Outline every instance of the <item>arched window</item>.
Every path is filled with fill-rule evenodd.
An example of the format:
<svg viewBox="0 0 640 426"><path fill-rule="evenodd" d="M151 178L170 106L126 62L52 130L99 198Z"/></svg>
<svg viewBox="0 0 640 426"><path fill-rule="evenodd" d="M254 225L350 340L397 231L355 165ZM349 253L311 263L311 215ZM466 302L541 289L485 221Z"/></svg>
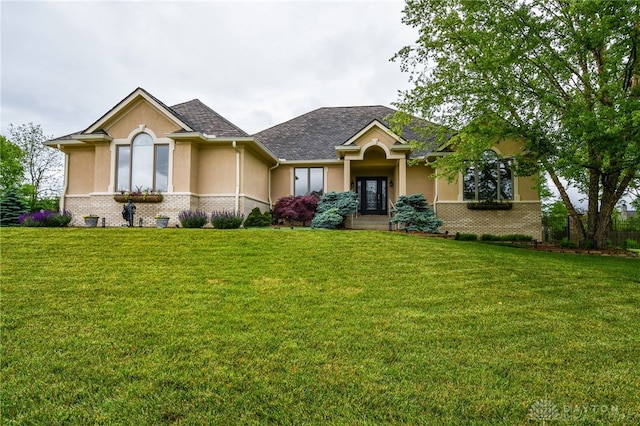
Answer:
<svg viewBox="0 0 640 426"><path fill-rule="evenodd" d="M148 133L140 133L134 137L131 145L118 146L117 153L117 179L116 186L119 191L145 190L162 191L166 191L168 187L169 144L154 144L153 138Z"/></svg>
<svg viewBox="0 0 640 426"><path fill-rule="evenodd" d="M499 159L496 153L492 149L484 152L481 160L467 169L463 179L463 192L465 200L485 201L490 200L497 201L513 199L512 159Z"/></svg>

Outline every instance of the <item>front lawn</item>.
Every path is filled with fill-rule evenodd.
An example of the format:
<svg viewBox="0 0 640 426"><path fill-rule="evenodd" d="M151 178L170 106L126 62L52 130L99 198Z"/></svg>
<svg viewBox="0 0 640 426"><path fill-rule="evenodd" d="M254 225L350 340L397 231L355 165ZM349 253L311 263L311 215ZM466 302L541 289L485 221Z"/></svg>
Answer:
<svg viewBox="0 0 640 426"><path fill-rule="evenodd" d="M478 243L425 238L401 233L279 230L131 229L1 229L2 252L0 398L1 424L343 424L418 423L435 424L541 424L543 420L559 420L574 424L629 424L640 420L640 326L640 260L547 253Z"/></svg>

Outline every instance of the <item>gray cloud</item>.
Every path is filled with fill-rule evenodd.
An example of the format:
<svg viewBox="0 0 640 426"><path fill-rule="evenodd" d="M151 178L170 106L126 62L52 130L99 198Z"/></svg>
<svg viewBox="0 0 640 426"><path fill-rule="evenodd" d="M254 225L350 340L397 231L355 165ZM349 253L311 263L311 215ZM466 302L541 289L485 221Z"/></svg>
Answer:
<svg viewBox="0 0 640 426"><path fill-rule="evenodd" d="M414 41L416 32L401 23L402 2L200 2L2 2L2 130L4 134L9 123L19 124L30 121L41 124L47 134L61 135L85 128L138 86L143 87L169 105L198 98L243 129L252 133L321 106L377 104L388 105L396 99L398 90L406 88L408 79L389 58L403 46Z"/></svg>

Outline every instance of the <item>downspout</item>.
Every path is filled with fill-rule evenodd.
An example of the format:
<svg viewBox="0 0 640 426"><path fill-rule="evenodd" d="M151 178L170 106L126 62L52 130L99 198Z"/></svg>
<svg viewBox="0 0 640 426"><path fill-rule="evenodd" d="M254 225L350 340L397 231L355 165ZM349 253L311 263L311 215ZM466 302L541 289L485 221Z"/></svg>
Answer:
<svg viewBox="0 0 640 426"><path fill-rule="evenodd" d="M438 192L438 187L439 179L437 176L435 179L435 192L433 206L433 211L436 215L437 217L437 210Z"/></svg>
<svg viewBox="0 0 640 426"><path fill-rule="evenodd" d="M61 148L61 146L59 143L56 148L64 154L64 161L63 184L63 190L60 199L59 206L60 212L64 212L65 203L66 195L68 188L68 166L69 158L68 153L64 152Z"/></svg>
<svg viewBox="0 0 640 426"><path fill-rule="evenodd" d="M235 187L235 200L234 211L237 216L239 209L239 204L240 182L240 152L235 139L232 143L232 147L236 152Z"/></svg>
<svg viewBox="0 0 640 426"><path fill-rule="evenodd" d="M268 169L268 199L270 211L273 207L272 198L272 186L271 182L272 182L271 176L272 176L271 172L281 164L277 160L276 164Z"/></svg>

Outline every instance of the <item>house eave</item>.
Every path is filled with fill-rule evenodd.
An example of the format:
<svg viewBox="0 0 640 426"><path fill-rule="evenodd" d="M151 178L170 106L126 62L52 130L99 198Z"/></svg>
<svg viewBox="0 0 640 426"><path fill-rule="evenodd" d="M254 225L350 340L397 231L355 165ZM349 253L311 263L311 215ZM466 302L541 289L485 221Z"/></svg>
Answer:
<svg viewBox="0 0 640 426"><path fill-rule="evenodd" d="M257 151L266 159L270 161L275 165L278 161L277 157L262 144L254 139L253 137L219 137L215 135L209 135L198 132L177 132L173 133L167 133L165 136L172 139L177 142L196 142L199 146L214 145L231 145L234 143L246 144L255 147L254 151Z"/></svg>
<svg viewBox="0 0 640 426"><path fill-rule="evenodd" d="M87 143L109 143L114 139L110 135L102 133L97 133L95 134L77 134L71 136L72 140Z"/></svg>
<svg viewBox="0 0 640 426"><path fill-rule="evenodd" d="M340 159L329 159L299 160L295 160L279 159L280 165L310 165L315 164L319 165L332 164L342 164L344 161Z"/></svg>

